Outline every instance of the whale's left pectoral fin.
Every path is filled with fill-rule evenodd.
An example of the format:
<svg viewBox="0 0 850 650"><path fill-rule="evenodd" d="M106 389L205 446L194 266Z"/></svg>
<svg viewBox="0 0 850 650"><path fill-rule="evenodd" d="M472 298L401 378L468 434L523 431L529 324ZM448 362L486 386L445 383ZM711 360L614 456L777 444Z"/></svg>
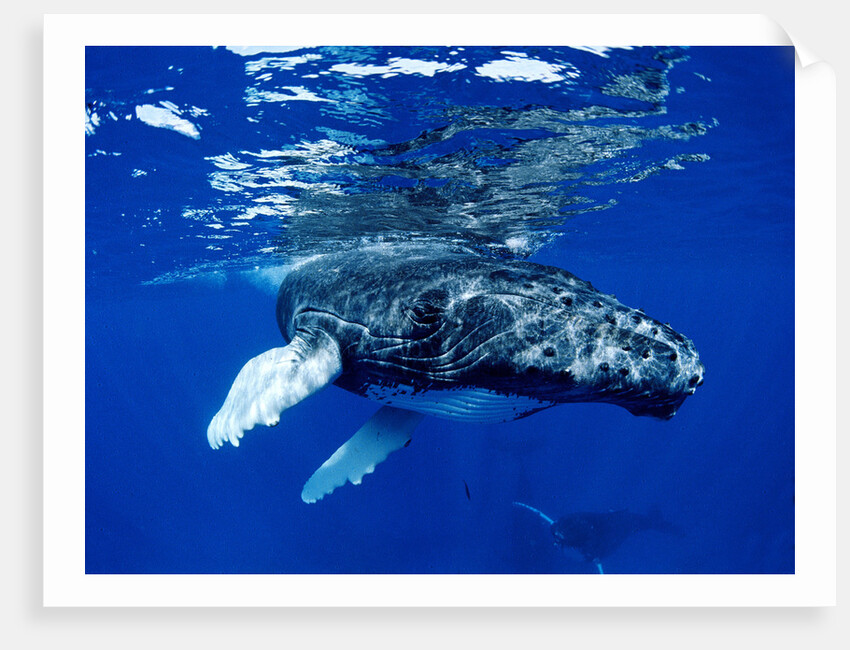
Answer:
<svg viewBox="0 0 850 650"><path fill-rule="evenodd" d="M299 332L287 346L270 350L250 360L238 374L221 408L211 421L206 435L211 448L218 449L226 440L236 447L244 433L258 424L272 426L277 424L282 412L332 382L340 375L342 368L339 348L335 340L324 332L312 333Z"/></svg>
<svg viewBox="0 0 850 650"><path fill-rule="evenodd" d="M383 406L311 476L303 488L301 498L306 503L313 503L349 481L355 485L359 485L364 475L373 472L377 464L386 459L389 454L409 444L411 434L422 418L422 414L389 406Z"/></svg>

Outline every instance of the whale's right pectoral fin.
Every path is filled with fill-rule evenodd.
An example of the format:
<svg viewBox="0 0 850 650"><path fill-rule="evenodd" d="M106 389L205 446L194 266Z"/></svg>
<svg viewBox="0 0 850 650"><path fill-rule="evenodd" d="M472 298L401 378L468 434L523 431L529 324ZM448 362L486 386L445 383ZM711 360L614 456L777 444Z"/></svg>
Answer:
<svg viewBox="0 0 850 650"><path fill-rule="evenodd" d="M410 441L412 432L424 416L422 414L389 406L383 406L311 476L304 486L301 497L304 502L312 504L348 481L356 485L360 483L364 475L373 472L376 465L386 459L389 454L407 445Z"/></svg>
<svg viewBox="0 0 850 650"><path fill-rule="evenodd" d="M211 421L206 435L211 448L218 449L226 440L236 447L244 433L258 424L273 426L277 424L282 412L332 382L340 375L342 368L339 348L335 340L324 332L314 333L298 333L287 346L270 350L250 360L238 374L221 408Z"/></svg>

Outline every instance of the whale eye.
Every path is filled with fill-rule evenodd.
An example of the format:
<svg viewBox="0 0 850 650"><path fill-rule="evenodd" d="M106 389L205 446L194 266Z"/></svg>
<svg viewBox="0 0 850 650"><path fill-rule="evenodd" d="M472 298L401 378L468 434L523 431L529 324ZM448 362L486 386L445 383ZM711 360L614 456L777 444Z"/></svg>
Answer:
<svg viewBox="0 0 850 650"><path fill-rule="evenodd" d="M443 309L431 303L423 301L418 301L405 310L407 317L415 323L424 326L431 325L438 321L443 312Z"/></svg>
<svg viewBox="0 0 850 650"><path fill-rule="evenodd" d="M438 322L444 313L445 293L438 291L430 291L421 295L412 303L405 307L405 315L416 324L422 326L430 326Z"/></svg>

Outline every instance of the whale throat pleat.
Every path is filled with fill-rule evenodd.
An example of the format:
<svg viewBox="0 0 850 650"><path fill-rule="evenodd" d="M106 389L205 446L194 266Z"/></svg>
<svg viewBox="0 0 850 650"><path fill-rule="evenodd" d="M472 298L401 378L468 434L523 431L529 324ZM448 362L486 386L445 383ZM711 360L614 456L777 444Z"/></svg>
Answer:
<svg viewBox="0 0 850 650"><path fill-rule="evenodd" d="M507 394L487 389L467 387L467 388L415 391L410 387L400 385L391 387L371 386L366 391L367 397L388 405L411 410L445 419L468 422L494 423L511 421L540 410L553 406L555 402L543 401L514 394Z"/></svg>
<svg viewBox="0 0 850 650"><path fill-rule="evenodd" d="M272 349L250 360L237 375L223 405L208 427L207 436L210 446L216 450L228 441L236 447L244 433L258 425L275 426L278 422L282 412L332 382L340 375L342 368L338 344L326 334L320 333L298 333L286 347Z"/></svg>

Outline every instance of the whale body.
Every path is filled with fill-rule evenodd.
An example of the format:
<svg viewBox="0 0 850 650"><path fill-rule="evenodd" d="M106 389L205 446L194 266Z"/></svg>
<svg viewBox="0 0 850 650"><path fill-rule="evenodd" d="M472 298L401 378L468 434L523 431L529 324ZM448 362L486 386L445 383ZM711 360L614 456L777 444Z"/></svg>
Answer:
<svg viewBox="0 0 850 650"><path fill-rule="evenodd" d="M392 451L409 443L411 433L423 415L473 422L507 422L559 404L574 402L605 402L621 406L634 414L669 419L704 380L704 367L692 342L668 326L594 289L593 285L559 268L523 261L497 259L447 247L413 244L375 247L313 258L285 276L278 293L276 316L287 346L270 350L249 361L238 375L223 405L208 427L208 441L214 449L228 441L237 447L244 432L259 424L273 427L283 411L330 383L382 404L382 408L308 480L302 499L313 502L348 480L356 484Z"/></svg>
<svg viewBox="0 0 850 650"><path fill-rule="evenodd" d="M517 506L529 510L537 514L549 527L556 545L564 549L570 549L580 554L583 559L596 565L599 573L603 573L601 561L616 551L630 536L643 531L656 531L664 533L676 534L676 529L656 511L645 514L631 512L625 509L605 512L578 512L569 514L555 520L536 508L520 502L513 502Z"/></svg>

